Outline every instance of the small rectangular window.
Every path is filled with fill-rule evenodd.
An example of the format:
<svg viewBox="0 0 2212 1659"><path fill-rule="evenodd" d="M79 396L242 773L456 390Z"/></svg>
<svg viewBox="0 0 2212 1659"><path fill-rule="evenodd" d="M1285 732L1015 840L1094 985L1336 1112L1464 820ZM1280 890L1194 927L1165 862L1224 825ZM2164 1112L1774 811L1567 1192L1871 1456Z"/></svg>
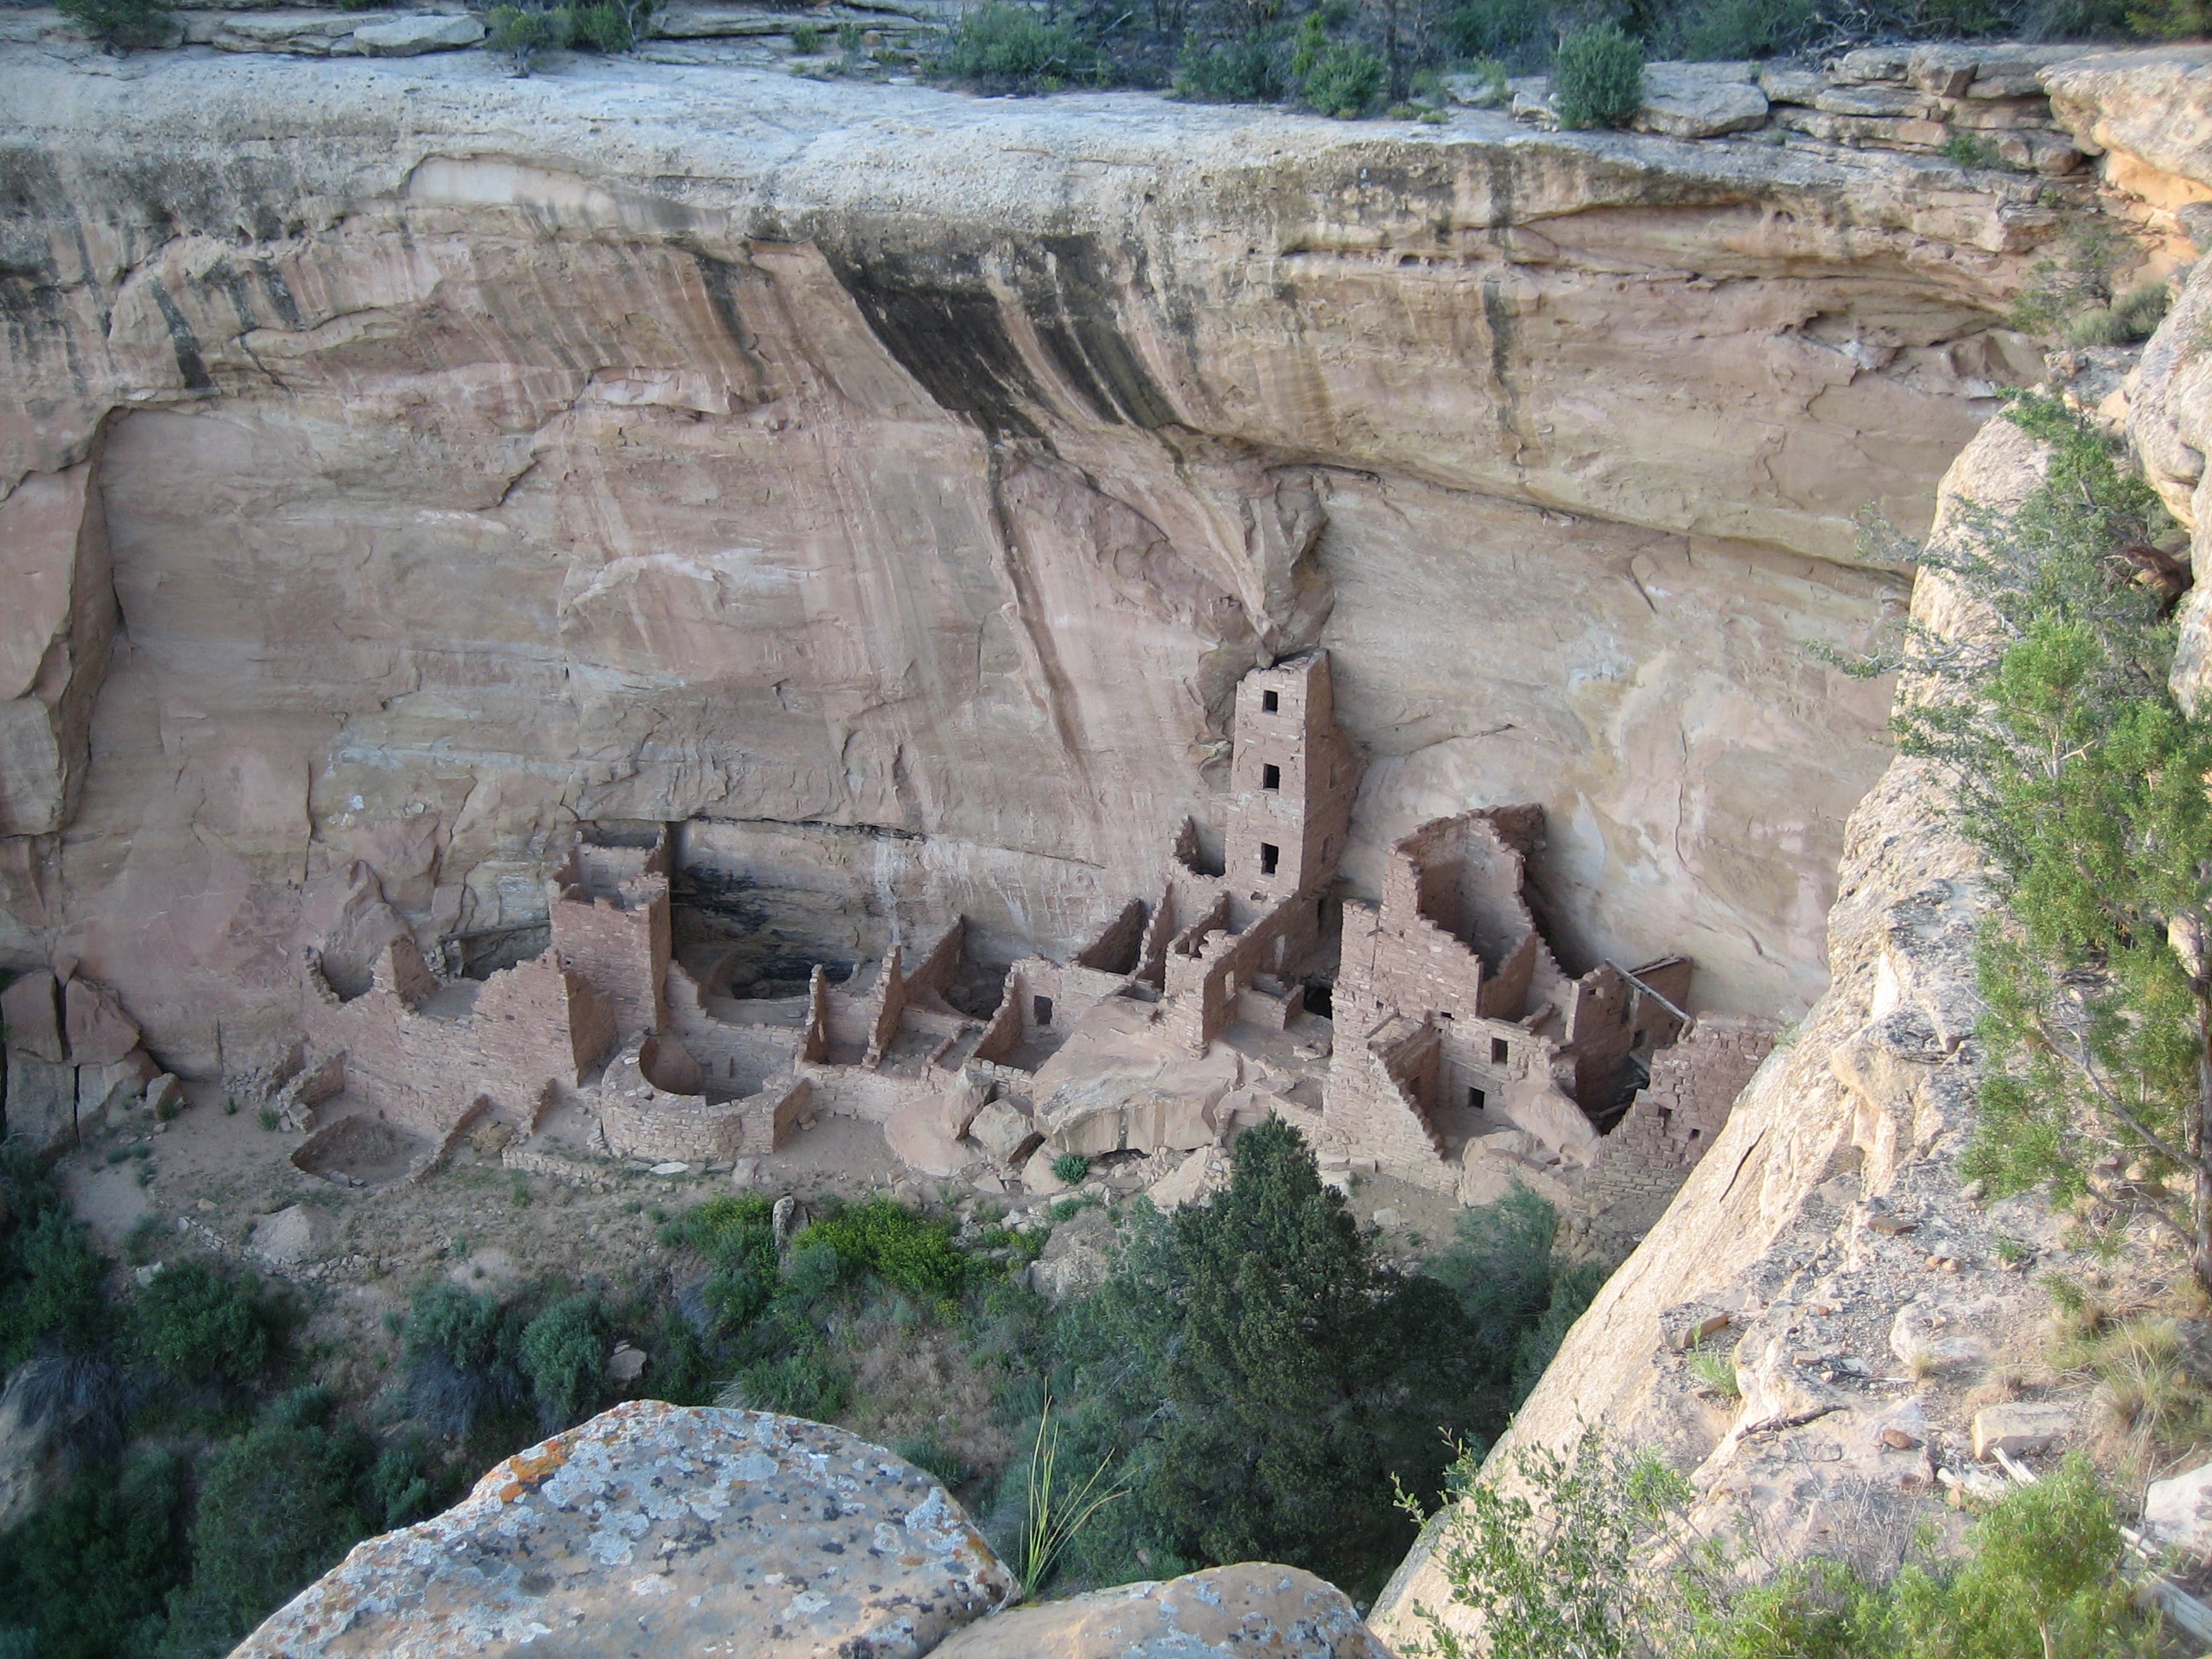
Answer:
<svg viewBox="0 0 2212 1659"><path fill-rule="evenodd" d="M1493 1064L1504 1065L1510 1061L1510 1045L1507 1040L1492 1037L1490 1046L1491 1060Z"/></svg>
<svg viewBox="0 0 2212 1659"><path fill-rule="evenodd" d="M1264 790L1273 791L1279 789L1281 782L1281 773L1279 766L1273 763L1263 763L1261 769L1261 786Z"/></svg>
<svg viewBox="0 0 2212 1659"><path fill-rule="evenodd" d="M1263 842L1260 846L1261 871L1263 875L1272 875L1277 872L1280 850L1273 844Z"/></svg>
<svg viewBox="0 0 2212 1659"><path fill-rule="evenodd" d="M1271 714L1279 712L1279 694L1274 690L1270 690L1262 691L1261 707L1263 712Z"/></svg>
<svg viewBox="0 0 2212 1659"><path fill-rule="evenodd" d="M1033 1024L1038 1026L1048 1026L1052 1023L1054 1006L1052 1000L1048 996L1038 995L1032 998Z"/></svg>
<svg viewBox="0 0 2212 1659"><path fill-rule="evenodd" d="M1468 1105L1472 1109L1479 1111L1485 1109L1486 1098L1485 1091L1479 1086L1468 1086Z"/></svg>

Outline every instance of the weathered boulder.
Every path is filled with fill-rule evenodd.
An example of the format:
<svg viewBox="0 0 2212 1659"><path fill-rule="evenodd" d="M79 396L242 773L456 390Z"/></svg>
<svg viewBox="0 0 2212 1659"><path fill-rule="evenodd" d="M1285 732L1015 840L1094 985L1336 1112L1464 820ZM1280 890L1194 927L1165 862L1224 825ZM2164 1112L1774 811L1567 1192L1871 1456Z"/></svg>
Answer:
<svg viewBox="0 0 2212 1659"><path fill-rule="evenodd" d="M1370 1635L1351 1601L1334 1586L1299 1569L1262 1562L1209 1569L1169 1581L1132 1583L1062 1601L1006 1611L966 1627L934 1650L940 1659L1204 1659L1204 1656L1267 1656L1267 1659L1389 1659L1388 1651Z"/></svg>
<svg viewBox="0 0 2212 1659"><path fill-rule="evenodd" d="M1754 63L1696 63L1664 61L1645 65L1643 104L1632 123L1637 129L1680 138L1705 138L1759 127L1765 122L1770 101L1757 82L1759 65Z"/></svg>
<svg viewBox="0 0 2212 1659"><path fill-rule="evenodd" d="M977 1111L969 1127L969 1137L1000 1164L1017 1167L1043 1139L1029 1116L1006 1102L994 1102Z"/></svg>
<svg viewBox="0 0 2212 1659"><path fill-rule="evenodd" d="M1020 1176L1024 1190L1032 1194L1048 1196L1066 1191L1070 1183L1060 1179L1053 1166L1060 1154L1049 1144L1039 1144L1021 1167Z"/></svg>
<svg viewBox="0 0 2212 1659"><path fill-rule="evenodd" d="M2015 1457L2046 1450L2072 1433L2077 1414L2070 1406L2056 1403L2014 1402L1987 1407L1976 1413L1972 1423L1972 1446L1977 1459L1993 1462L2000 1452Z"/></svg>
<svg viewBox="0 0 2212 1659"><path fill-rule="evenodd" d="M233 1659L315 1659L351 1654L388 1659L615 1651L718 1654L750 1659L849 1652L896 1659L929 1653L951 1632L1006 1601L1014 1583L956 1502L926 1474L842 1430L772 1414L641 1401L624 1404L495 1466L462 1504L428 1522L368 1540L252 1632Z"/></svg>
<svg viewBox="0 0 2212 1659"><path fill-rule="evenodd" d="M76 1136L77 1078L75 1066L46 1061L10 1046L7 1054L4 1128L8 1137L22 1137L34 1152L43 1153L74 1144Z"/></svg>
<svg viewBox="0 0 2212 1659"><path fill-rule="evenodd" d="M2160 1547L2177 1550L2198 1561L2212 1559L2212 1463L2208 1463L2150 1484L2146 1492L2142 1517L2143 1529Z"/></svg>
<svg viewBox="0 0 2212 1659"><path fill-rule="evenodd" d="M213 33L209 43L220 50L232 52L276 52L309 57L347 55L355 51L350 38L359 27L388 21L390 14L368 15L306 10L273 11L228 17Z"/></svg>
<svg viewBox="0 0 2212 1659"><path fill-rule="evenodd" d="M373 57L399 57L468 48L484 40L485 25L475 16L465 15L420 15L362 25L354 29L350 41L362 54Z"/></svg>
<svg viewBox="0 0 2212 1659"><path fill-rule="evenodd" d="M250 1238L250 1249L273 1264L283 1266L300 1265L313 1260L325 1248L331 1232L331 1222L327 1212L301 1203L257 1218Z"/></svg>
<svg viewBox="0 0 2212 1659"><path fill-rule="evenodd" d="M140 1030L125 1012L113 992L80 975L70 979L64 988L65 1024L70 1058L78 1064L107 1064L122 1060L140 1045Z"/></svg>
<svg viewBox="0 0 2212 1659"><path fill-rule="evenodd" d="M1116 1230L1110 1216L1103 1208L1085 1208L1054 1230L1042 1253L1029 1270L1031 1286L1054 1304L1081 1295L1103 1283L1110 1270Z"/></svg>
<svg viewBox="0 0 2212 1659"><path fill-rule="evenodd" d="M1146 1195L1158 1209L1164 1212L1201 1200L1227 1185L1230 1177L1229 1158L1218 1147L1208 1146L1190 1151L1174 1170L1146 1189Z"/></svg>

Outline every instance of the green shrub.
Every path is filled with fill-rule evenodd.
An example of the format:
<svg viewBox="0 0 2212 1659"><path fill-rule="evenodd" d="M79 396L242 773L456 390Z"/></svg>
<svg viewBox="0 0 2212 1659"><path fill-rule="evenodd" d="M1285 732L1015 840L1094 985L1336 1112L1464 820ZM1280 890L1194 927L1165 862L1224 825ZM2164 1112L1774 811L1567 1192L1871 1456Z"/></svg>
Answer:
<svg viewBox="0 0 2212 1659"><path fill-rule="evenodd" d="M92 1246L90 1232L57 1204L16 1227L0 1250L0 1365L10 1368L24 1360L42 1340L50 1340L74 1352L89 1352L103 1339L109 1324L108 1310L100 1293L105 1265Z"/></svg>
<svg viewBox="0 0 2212 1659"><path fill-rule="evenodd" d="M1370 113L1385 88L1388 70L1380 54L1363 41L1335 42L1321 48L1300 72L1302 103L1318 112L1346 120Z"/></svg>
<svg viewBox="0 0 2212 1659"><path fill-rule="evenodd" d="M1996 168L2001 165L2001 159L1993 143L1980 134L1970 130L1960 129L1953 131L1942 149L1945 157L1961 167L1982 169Z"/></svg>
<svg viewBox="0 0 2212 1659"><path fill-rule="evenodd" d="M610 0L593 0L592 3L569 8L569 43L579 49L612 55L629 52L635 46L641 19L633 17L626 8Z"/></svg>
<svg viewBox="0 0 2212 1659"><path fill-rule="evenodd" d="M201 1261L189 1259L167 1266L139 1292L133 1311L131 1336L134 1351L173 1383L187 1386L212 1381L243 1385L254 1378L266 1364L272 1346L266 1325L251 1295L251 1286L234 1283Z"/></svg>
<svg viewBox="0 0 2212 1659"><path fill-rule="evenodd" d="M817 1421L829 1421L843 1408L849 1396L850 1377L842 1369L812 1345L743 1367L719 1392L716 1403L725 1407L777 1413Z"/></svg>
<svg viewBox="0 0 2212 1659"><path fill-rule="evenodd" d="M1130 1495L1101 1512L1070 1548L1070 1568L1089 1582L1112 1582L1140 1549L1158 1562L1273 1559L1307 1567L1358 1592L1376 1588L1411 1536L1391 1504L1392 1475L1420 1491L1434 1491L1447 1458L1438 1427L1462 1433L1495 1426L1502 1413L1468 1362L1469 1334L1454 1297L1432 1279L1401 1277L1381 1264L1336 1193L1322 1185L1310 1151L1295 1130L1273 1121L1238 1139L1228 1189L1163 1217L1143 1207L1112 1277L1094 1297L1064 1312L1051 1340L1057 1463L1074 1484L1054 1498L1068 1500L1108 1458ZM1009 1469L994 1524L1017 1534L1030 1500ZM1041 1430L1042 1375L1019 1436L1034 1442Z"/></svg>
<svg viewBox="0 0 2212 1659"><path fill-rule="evenodd" d="M116 52L161 45L170 38L173 27L171 0L56 0L60 13Z"/></svg>
<svg viewBox="0 0 2212 1659"><path fill-rule="evenodd" d="M100 1464L81 1471L64 1491L0 1538L0 1634L10 1626L32 1632L32 1642L21 1651L41 1659L108 1659L108 1656L149 1652L160 1638L165 1600L185 1571L183 1462L167 1449L136 1453L121 1465Z"/></svg>
<svg viewBox="0 0 2212 1659"><path fill-rule="evenodd" d="M1460 58L1495 61L1502 67L1531 69L1540 66L1553 36L1550 8L1545 0L1468 0L1447 15L1443 30L1451 54Z"/></svg>
<svg viewBox="0 0 2212 1659"><path fill-rule="evenodd" d="M828 1245L849 1270L870 1272L896 1288L934 1302L957 1297L963 1285L967 1265L944 1223L910 1212L892 1200L881 1198L831 1209L798 1236L793 1247Z"/></svg>
<svg viewBox="0 0 2212 1659"><path fill-rule="evenodd" d="M507 58L516 77L527 76L538 52L562 48L569 44L572 20L568 9L504 4L493 7L486 17L485 50ZM527 1202L526 1186L520 1202Z"/></svg>
<svg viewBox="0 0 2212 1659"><path fill-rule="evenodd" d="M789 36L794 55L805 57L818 55L823 49L823 33L819 26L810 23L799 23L793 27Z"/></svg>
<svg viewBox="0 0 2212 1659"><path fill-rule="evenodd" d="M993 92L1048 92L1076 81L1096 78L1095 55L1066 24L1053 21L1029 5L994 0L965 13L939 59L938 70L945 78Z"/></svg>
<svg viewBox="0 0 2212 1659"><path fill-rule="evenodd" d="M591 1293L577 1293L556 1301L522 1330L520 1363L536 1397L542 1425L550 1431L568 1427L594 1412L605 1395L606 1361L611 1344L610 1321L603 1301Z"/></svg>
<svg viewBox="0 0 2212 1659"><path fill-rule="evenodd" d="M1050 1167L1055 1178L1068 1186L1079 1185L1088 1176L1090 1170L1090 1159L1083 1154L1067 1152L1054 1158Z"/></svg>
<svg viewBox="0 0 2212 1659"><path fill-rule="evenodd" d="M1552 70L1553 105L1561 125L1570 130L1624 127L1642 106L1644 47L1612 23L1581 30L1561 41Z"/></svg>
<svg viewBox="0 0 2212 1659"><path fill-rule="evenodd" d="M1284 54L1279 41L1268 36L1257 35L1186 52L1176 74L1175 90L1179 96L1196 102L1266 102L1282 99L1289 90L1281 60Z"/></svg>
<svg viewBox="0 0 2212 1659"><path fill-rule="evenodd" d="M933 1476L949 1490L955 1490L975 1477L975 1469L950 1448L943 1444L933 1431L926 1431L920 1435L896 1443L891 1447L897 1455Z"/></svg>
<svg viewBox="0 0 2212 1659"><path fill-rule="evenodd" d="M205 1468L191 1534L192 1570L189 1582L170 1595L167 1653L221 1651L337 1560L369 1528L361 1488L374 1462L374 1444L359 1431L313 1420L326 1413L327 1403L310 1389L279 1401L254 1429L216 1450Z"/></svg>
<svg viewBox="0 0 2212 1659"><path fill-rule="evenodd" d="M1522 1334L1513 1346L1512 1395L1516 1405L1529 1395L1556 1355L1569 1329L1589 1307L1609 1275L1602 1262L1585 1261L1555 1271L1546 1307L1534 1327Z"/></svg>

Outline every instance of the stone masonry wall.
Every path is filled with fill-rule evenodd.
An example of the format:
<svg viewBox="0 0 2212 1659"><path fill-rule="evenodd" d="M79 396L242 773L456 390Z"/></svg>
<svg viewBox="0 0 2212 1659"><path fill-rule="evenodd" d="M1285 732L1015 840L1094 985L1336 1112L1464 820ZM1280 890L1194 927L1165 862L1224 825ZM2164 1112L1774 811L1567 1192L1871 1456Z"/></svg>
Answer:
<svg viewBox="0 0 2212 1659"><path fill-rule="evenodd" d="M1654 1055L1650 1085L1640 1091L1619 1125L1599 1142L1577 1200L1577 1212L1591 1219L1599 1233L1637 1237L1654 1223L1724 1127L1735 1102L1773 1047L1778 1028L1771 1021L1738 1017L1700 1016L1679 1041Z"/></svg>
<svg viewBox="0 0 2212 1659"><path fill-rule="evenodd" d="M1326 1087L1323 1119L1330 1131L1345 1138L1364 1155L1375 1158L1382 1171L1437 1190L1452 1190L1456 1185L1456 1174L1444 1161L1442 1146L1425 1115L1423 1103L1435 1088L1440 1045L1435 1027L1399 1018L1367 1040L1354 1042L1340 1036Z"/></svg>

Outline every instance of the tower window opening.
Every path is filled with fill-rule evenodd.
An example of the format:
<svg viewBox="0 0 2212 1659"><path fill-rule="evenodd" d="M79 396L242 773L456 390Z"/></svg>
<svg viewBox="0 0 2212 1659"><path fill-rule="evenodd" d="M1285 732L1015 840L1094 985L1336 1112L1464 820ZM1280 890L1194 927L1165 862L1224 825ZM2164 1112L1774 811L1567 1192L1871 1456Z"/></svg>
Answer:
<svg viewBox="0 0 2212 1659"><path fill-rule="evenodd" d="M1263 763L1261 769L1261 786L1264 790L1273 791L1280 789L1281 772L1279 766L1273 763Z"/></svg>
<svg viewBox="0 0 2212 1659"><path fill-rule="evenodd" d="M1493 1064L1504 1065L1510 1061L1510 1043L1506 1039L1492 1038L1490 1045L1491 1059Z"/></svg>
<svg viewBox="0 0 2212 1659"><path fill-rule="evenodd" d="M1277 872L1279 858L1279 848L1273 844L1263 842L1260 844L1261 872L1264 875L1272 875Z"/></svg>
<svg viewBox="0 0 2212 1659"><path fill-rule="evenodd" d="M1481 1087L1470 1085L1467 1091L1468 1099L1467 1103L1469 1109L1478 1111L1485 1110L1486 1098L1485 1091Z"/></svg>
<svg viewBox="0 0 2212 1659"><path fill-rule="evenodd" d="M1051 1025L1054 1012L1053 1000L1048 996L1037 995L1032 998L1033 1024L1039 1027Z"/></svg>
<svg viewBox="0 0 2212 1659"><path fill-rule="evenodd" d="M1279 699L1278 692L1271 690L1262 691L1261 697L1262 712L1272 714L1279 711Z"/></svg>

